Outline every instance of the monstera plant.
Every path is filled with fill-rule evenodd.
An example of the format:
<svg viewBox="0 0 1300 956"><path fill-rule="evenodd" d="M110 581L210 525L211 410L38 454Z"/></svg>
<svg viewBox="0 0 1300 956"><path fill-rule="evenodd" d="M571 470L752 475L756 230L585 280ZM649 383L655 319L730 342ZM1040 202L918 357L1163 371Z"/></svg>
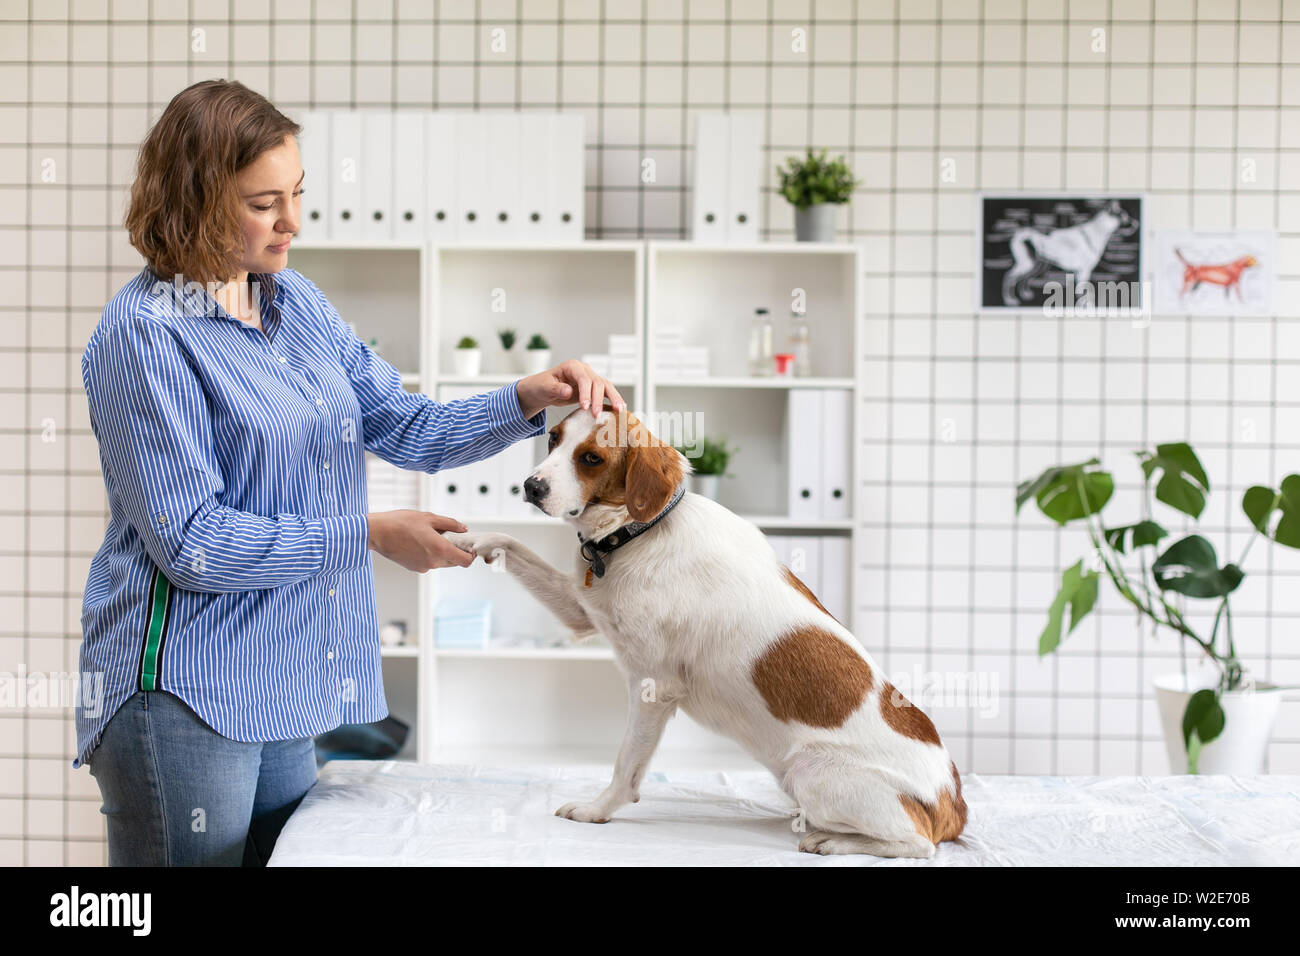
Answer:
<svg viewBox="0 0 1300 956"><path fill-rule="evenodd" d="M1240 506L1254 531L1237 561L1221 565L1213 543L1195 532L1170 542L1170 533L1156 519L1152 499L1192 519L1200 519L1210 490L1210 481L1194 450L1187 443L1172 443L1136 453L1144 480L1142 519L1130 523L1112 524L1101 515L1115 488L1114 477L1094 458L1078 464L1052 467L1017 487L1016 510L1032 499L1046 516L1061 525L1083 522L1093 547L1092 555L1066 569L1039 640L1039 655L1052 653L1094 607L1103 574L1140 616L1190 642L1219 670L1216 686L1197 690L1187 701L1181 728L1189 773L1196 773L1201 748L1224 732L1223 695L1240 689L1246 679L1234 645L1229 597L1245 579L1242 565L1256 539L1263 537L1290 548L1300 548L1300 475L1288 475L1277 488L1255 485L1246 491ZM1209 637L1199 635L1179 609L1177 596L1218 602ZM1139 564L1140 573L1133 575L1124 566L1125 555Z"/></svg>

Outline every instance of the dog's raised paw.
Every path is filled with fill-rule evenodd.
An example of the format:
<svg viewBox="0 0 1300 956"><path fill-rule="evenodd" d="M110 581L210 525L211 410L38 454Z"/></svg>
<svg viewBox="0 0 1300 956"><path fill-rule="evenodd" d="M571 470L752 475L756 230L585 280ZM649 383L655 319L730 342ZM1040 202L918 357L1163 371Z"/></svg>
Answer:
<svg viewBox="0 0 1300 956"><path fill-rule="evenodd" d="M598 823L607 823L610 819L598 805L590 803L571 802L560 807L556 812L557 816L581 822Z"/></svg>

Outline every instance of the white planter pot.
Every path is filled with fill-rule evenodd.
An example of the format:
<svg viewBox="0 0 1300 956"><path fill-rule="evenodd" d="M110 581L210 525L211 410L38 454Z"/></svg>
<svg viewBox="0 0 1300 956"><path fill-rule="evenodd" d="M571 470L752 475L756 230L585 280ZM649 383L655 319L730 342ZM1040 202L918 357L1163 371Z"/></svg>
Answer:
<svg viewBox="0 0 1300 956"><path fill-rule="evenodd" d="M1284 690L1271 683L1260 681L1249 687L1222 694L1221 701L1225 716L1225 725L1221 734L1202 748L1198 761L1198 774L1223 774L1254 775L1263 773L1267 749ZM1182 735L1182 721L1187 703L1197 690L1215 686L1217 671L1189 672L1186 681L1181 673L1162 675L1153 680L1172 774L1186 774L1187 758Z"/></svg>
<svg viewBox="0 0 1300 956"><path fill-rule="evenodd" d="M455 375L462 377L474 377L480 375L482 353L480 348L453 350Z"/></svg>
<svg viewBox="0 0 1300 956"><path fill-rule="evenodd" d="M536 374L548 370L551 366L551 349L527 349L523 352L526 357L524 370L526 374Z"/></svg>
<svg viewBox="0 0 1300 956"><path fill-rule="evenodd" d="M691 474L690 479L690 489L693 493L718 501L720 475L703 475Z"/></svg>

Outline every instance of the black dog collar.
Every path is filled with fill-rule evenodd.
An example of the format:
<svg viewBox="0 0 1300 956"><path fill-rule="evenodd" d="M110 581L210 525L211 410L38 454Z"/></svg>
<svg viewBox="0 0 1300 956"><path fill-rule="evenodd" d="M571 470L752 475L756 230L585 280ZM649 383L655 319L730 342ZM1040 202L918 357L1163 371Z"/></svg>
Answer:
<svg viewBox="0 0 1300 956"><path fill-rule="evenodd" d="M590 586L592 572L598 577L603 577L606 569L603 556L610 553L651 528L660 521L679 503L685 492L685 484L679 484L668 503L654 518L647 522L632 522L624 525L598 541L582 541L582 534L578 531L578 536L581 542L581 553L590 565L587 576L586 586Z"/></svg>

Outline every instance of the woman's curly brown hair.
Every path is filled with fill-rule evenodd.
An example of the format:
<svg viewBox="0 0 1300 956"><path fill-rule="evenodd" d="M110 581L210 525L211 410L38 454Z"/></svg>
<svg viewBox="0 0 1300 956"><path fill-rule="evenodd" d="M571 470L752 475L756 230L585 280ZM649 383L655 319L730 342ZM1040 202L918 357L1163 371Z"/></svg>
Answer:
<svg viewBox="0 0 1300 956"><path fill-rule="evenodd" d="M142 143L124 219L130 242L157 276L169 282L177 275L202 284L227 282L238 273L243 253L241 202L236 185L236 174L266 151L280 146L288 135L298 136L302 129L263 97L236 80L213 79L196 83L175 95Z"/></svg>

